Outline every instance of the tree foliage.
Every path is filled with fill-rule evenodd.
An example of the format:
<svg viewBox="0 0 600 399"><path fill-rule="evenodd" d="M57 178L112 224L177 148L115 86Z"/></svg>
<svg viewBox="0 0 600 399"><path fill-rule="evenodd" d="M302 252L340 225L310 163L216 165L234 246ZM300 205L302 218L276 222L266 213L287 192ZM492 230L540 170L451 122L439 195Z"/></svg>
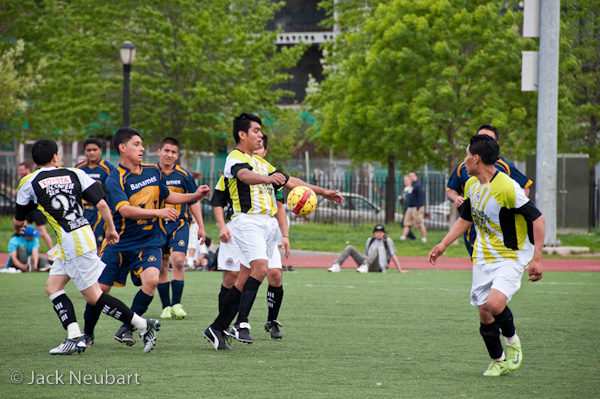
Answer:
<svg viewBox="0 0 600 399"><path fill-rule="evenodd" d="M534 140L535 100L531 94L520 92L520 52L528 44L520 37L519 26L522 14L493 1L393 0L378 4L371 16L364 6L354 21L365 21L355 29L347 28L326 51L325 63L328 67L325 82L307 99L319 117L317 138L323 145L346 153L355 160L387 162L390 156L397 156L403 169L421 168L425 163L451 170L463 156L468 139L481 123L491 123L500 127L502 152L506 155L520 143L530 147Z"/></svg>

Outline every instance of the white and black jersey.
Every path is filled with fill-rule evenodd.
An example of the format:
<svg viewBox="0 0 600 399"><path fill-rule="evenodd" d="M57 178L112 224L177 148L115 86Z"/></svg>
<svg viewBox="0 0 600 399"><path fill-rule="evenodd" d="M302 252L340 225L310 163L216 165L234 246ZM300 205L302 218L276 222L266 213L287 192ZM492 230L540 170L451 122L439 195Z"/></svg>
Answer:
<svg viewBox="0 0 600 399"><path fill-rule="evenodd" d="M42 168L28 175L21 180L17 197L15 219L24 221L26 216L32 209L38 208L44 213L56 233L61 251L59 257L66 260L70 260L85 253L96 250L96 241L92 230L83 212L82 198L96 205L106 195L101 185L91 178L84 171L77 169L49 167L51 168Z"/></svg>

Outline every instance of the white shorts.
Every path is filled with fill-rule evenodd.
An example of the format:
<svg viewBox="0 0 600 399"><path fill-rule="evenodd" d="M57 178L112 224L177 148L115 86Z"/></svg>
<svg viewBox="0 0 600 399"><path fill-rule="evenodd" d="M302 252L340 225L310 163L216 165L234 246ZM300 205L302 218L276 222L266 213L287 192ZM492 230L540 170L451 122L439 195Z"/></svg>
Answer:
<svg viewBox="0 0 600 399"><path fill-rule="evenodd" d="M471 305L475 306L479 306L486 303L489 292L492 288L499 291L505 295L508 303L513 295L520 289L522 275L524 270L523 266L516 261L510 260L505 260L488 264L481 266L477 265L473 265L471 295Z"/></svg>
<svg viewBox="0 0 600 399"><path fill-rule="evenodd" d="M67 275L74 283L79 291L85 290L97 282L106 265L97 254L96 249L79 256L71 260L65 260L57 258L54 262L50 270L49 275Z"/></svg>
<svg viewBox="0 0 600 399"><path fill-rule="evenodd" d="M191 249L195 249L197 253L197 247L199 246L198 237L198 233L199 227L197 223L189 223L189 231L188 246L188 250Z"/></svg>
<svg viewBox="0 0 600 399"><path fill-rule="evenodd" d="M276 245L276 236L278 228L278 223L275 217L267 215L252 215L242 214L235 217L229 224L229 228L241 252L241 260L242 264L248 264L258 259L269 260Z"/></svg>
<svg viewBox="0 0 600 399"><path fill-rule="evenodd" d="M240 263L244 265L245 267L250 268L249 263L244 258L234 237L232 236L228 243L220 242L217 263L218 270L226 271L239 272L240 270ZM268 269L282 269L281 256L276 243L268 262ZM230 221L226 226L231 229Z"/></svg>

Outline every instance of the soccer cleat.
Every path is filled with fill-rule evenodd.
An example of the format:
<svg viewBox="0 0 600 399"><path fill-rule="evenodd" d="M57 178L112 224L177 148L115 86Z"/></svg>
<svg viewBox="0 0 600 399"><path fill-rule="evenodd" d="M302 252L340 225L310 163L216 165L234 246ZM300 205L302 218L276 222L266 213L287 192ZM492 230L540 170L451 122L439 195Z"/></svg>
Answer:
<svg viewBox="0 0 600 399"><path fill-rule="evenodd" d="M137 341L133 338L132 331L132 327L127 325L125 326L121 326L117 331L115 334L114 338L119 342L126 344L128 346L133 346L136 342Z"/></svg>
<svg viewBox="0 0 600 399"><path fill-rule="evenodd" d="M231 350L231 347L227 344L222 332L214 330L211 325L204 330L204 337L213 345L216 350Z"/></svg>
<svg viewBox="0 0 600 399"><path fill-rule="evenodd" d="M59 346L54 348L49 351L50 354L55 355L69 355L73 353L81 353L85 351L86 347L83 337L81 337L74 339L67 339L60 344Z"/></svg>
<svg viewBox="0 0 600 399"><path fill-rule="evenodd" d="M341 268L339 264L335 263L327 270L330 272L335 272L333 273L340 272L341 270Z"/></svg>
<svg viewBox="0 0 600 399"><path fill-rule="evenodd" d="M368 273L369 269L368 265L367 264L363 264L357 268L357 272L362 273Z"/></svg>
<svg viewBox="0 0 600 399"><path fill-rule="evenodd" d="M226 332L229 336L243 343L252 344L254 340L249 331L251 327L249 323L243 322L238 325L233 325L229 332Z"/></svg>
<svg viewBox="0 0 600 399"><path fill-rule="evenodd" d="M156 344L157 337L156 332L160 330L161 322L155 319L147 319L147 326L146 331L142 331L138 334L142 339L144 343L143 352L148 353L153 349Z"/></svg>
<svg viewBox="0 0 600 399"><path fill-rule="evenodd" d="M179 303L177 304L176 304L171 307L171 312L173 316L177 319L182 319L188 316L187 315L187 314L180 303Z"/></svg>
<svg viewBox="0 0 600 399"><path fill-rule="evenodd" d="M519 368L522 362L522 353L520 340L517 340L516 342L510 345L506 345L506 349L505 349L508 366L509 371L513 371Z"/></svg>
<svg viewBox="0 0 600 399"><path fill-rule="evenodd" d="M283 335L279 327L281 327L282 326L280 322L276 320L271 320L273 321L267 321L265 324L265 331L270 333L272 339L282 339L282 335Z"/></svg>
<svg viewBox="0 0 600 399"><path fill-rule="evenodd" d="M171 306L168 306L163 309L163 310L160 317L162 319L171 319L172 317L172 310Z"/></svg>
<svg viewBox="0 0 600 399"><path fill-rule="evenodd" d="M93 345L94 339L94 335L84 333L83 338L84 344L85 342L86 347L92 347Z"/></svg>
<svg viewBox="0 0 600 399"><path fill-rule="evenodd" d="M501 361L492 361L492 362L487 369L483 374L485 376L492 377L496 377L509 373L508 362L505 360Z"/></svg>

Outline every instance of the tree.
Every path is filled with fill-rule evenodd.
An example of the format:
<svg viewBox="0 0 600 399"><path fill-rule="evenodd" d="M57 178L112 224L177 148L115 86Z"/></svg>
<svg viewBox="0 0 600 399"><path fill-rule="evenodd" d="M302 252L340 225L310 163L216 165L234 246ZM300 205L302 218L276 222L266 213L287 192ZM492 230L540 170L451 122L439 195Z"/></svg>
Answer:
<svg viewBox="0 0 600 399"><path fill-rule="evenodd" d="M390 180L397 160L402 169L417 169L426 164L451 170L463 158L466 144L480 123L496 124L503 133L500 140L503 153L507 154L520 143L531 145L534 135L535 114L528 111L535 108L535 99L520 91L520 52L527 45L518 32L521 14L492 1L394 0L380 3L359 29L347 29L328 49L326 77L315 94L310 95L308 101L315 110L319 120L317 140L335 151L343 151L356 161L377 161L388 165ZM390 197L386 199L386 220L393 220L393 204L389 205L395 192L388 189Z"/></svg>

